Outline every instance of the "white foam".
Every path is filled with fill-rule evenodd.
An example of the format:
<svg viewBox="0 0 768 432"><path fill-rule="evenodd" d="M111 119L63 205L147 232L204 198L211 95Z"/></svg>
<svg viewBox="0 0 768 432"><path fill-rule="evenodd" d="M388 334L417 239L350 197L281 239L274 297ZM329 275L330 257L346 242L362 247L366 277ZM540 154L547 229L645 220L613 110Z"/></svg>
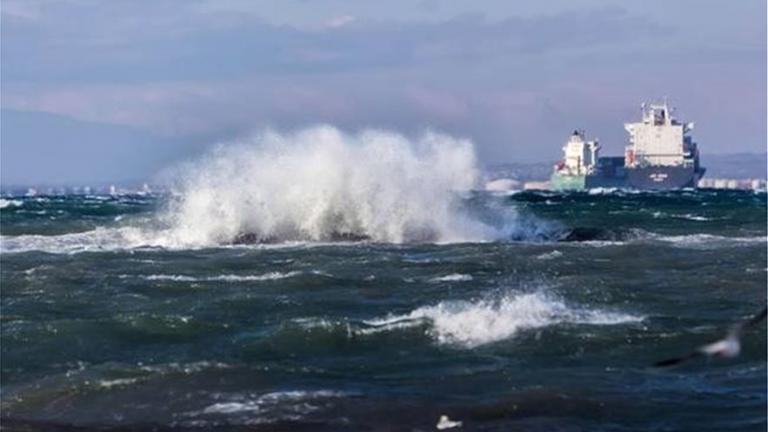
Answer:
<svg viewBox="0 0 768 432"><path fill-rule="evenodd" d="M744 237L731 237L700 233L696 234L669 236L655 236L655 240L671 243L679 247L706 248L716 248L725 245L748 245L758 243L768 243L768 237L764 236Z"/></svg>
<svg viewBox="0 0 768 432"><path fill-rule="evenodd" d="M508 206L485 209L493 214L480 216L466 207L466 199L460 194L476 187L479 173L473 147L470 141L430 132L415 140L385 131L367 130L354 135L343 133L330 126L321 126L292 133L262 132L245 141L220 146L199 161L180 166L170 173L169 201L154 219L119 227L103 227L87 232L51 236L31 235L0 237L0 251L5 253L35 251L54 253L71 253L149 248L181 249L215 247L243 240L266 243L321 242L347 239L394 243L411 242L481 242L502 239L535 239L552 228L532 217L524 217Z"/></svg>
<svg viewBox="0 0 768 432"><path fill-rule="evenodd" d="M138 378L123 378L125 379L103 380L98 381L99 388L100 387L109 389L113 387L119 387L126 386L139 382Z"/></svg>
<svg viewBox="0 0 768 432"><path fill-rule="evenodd" d="M151 281L163 281L186 282L194 282L200 280L194 277L182 275L155 274L152 275L144 276L141 278Z"/></svg>
<svg viewBox="0 0 768 432"><path fill-rule="evenodd" d="M0 199L0 209L1 209L9 207L18 207L23 205L23 201L19 200L9 200L1 198Z"/></svg>
<svg viewBox="0 0 768 432"><path fill-rule="evenodd" d="M437 277L431 278L429 282L455 282L472 281L473 277L468 274L464 274L454 273L448 275Z"/></svg>
<svg viewBox="0 0 768 432"><path fill-rule="evenodd" d="M164 375L178 374L191 375L207 370L216 370L227 369L233 366L225 363L212 361L197 361L199 362L185 363L169 363L153 365L141 365L140 368L143 371L155 374Z"/></svg>
<svg viewBox="0 0 768 432"><path fill-rule="evenodd" d="M478 184L476 160L471 142L430 132L415 141L393 133L371 130L354 135L345 134L330 126L321 126L289 134L263 132L246 142L220 147L201 161L178 171L177 199L166 216L178 242L197 244L214 244L231 241L244 233L252 234L256 239L325 241L344 234L384 242L431 241L436 242L482 241L495 239L496 230L458 211L458 191L468 191Z"/></svg>
<svg viewBox="0 0 768 432"><path fill-rule="evenodd" d="M213 282L217 281L230 282L240 282L261 281L278 280L292 277L302 274L298 271L284 272L269 272L264 274L254 275L245 275L225 274L213 276L200 277L196 277L185 275L163 274L155 274L140 277L146 280L158 281L193 282ZM129 277L129 275L121 275L121 277Z"/></svg>
<svg viewBox="0 0 768 432"><path fill-rule="evenodd" d="M41 251L51 253L70 253L113 250L135 246L140 244L132 244L130 240L131 236L129 232L130 228L116 229L98 228L91 231L48 236L40 235L0 236L0 251L7 253L34 251Z"/></svg>
<svg viewBox="0 0 768 432"><path fill-rule="evenodd" d="M305 402L321 399L336 398L345 396L345 393L330 390L302 391L294 390L292 391L273 392L264 394L252 399L244 399L241 397L236 397L234 401L214 403L208 406L198 413L207 415L214 414L230 414L246 412L262 413L277 409L285 410L290 407L289 412L293 412L293 414L306 414L320 408ZM285 407L287 403L289 407Z"/></svg>
<svg viewBox="0 0 768 432"><path fill-rule="evenodd" d="M711 221L715 219L713 219L698 215L687 213L689 214L675 215L675 217L682 219L684 219L694 221Z"/></svg>
<svg viewBox="0 0 768 432"><path fill-rule="evenodd" d="M377 320L365 321L373 329L364 329L364 333L399 329L422 325L426 322L430 325L428 332L438 343L470 348L514 337L520 330L539 328L564 323L602 325L608 325L639 321L640 317L621 313L575 307L570 307L557 297L540 292L523 294L509 295L497 300L461 301L449 301L419 308L406 315L392 316Z"/></svg>
<svg viewBox="0 0 768 432"><path fill-rule="evenodd" d="M195 249L209 247L214 245L180 243L171 229L156 229L149 227L128 227L110 228L100 227L90 231L57 235L38 235L0 236L0 253L20 253L32 251L36 251L59 254L73 254L87 252L104 252L159 248L171 250L182 249ZM219 247L245 247L267 249L272 249L310 246L303 242L287 242L279 244L264 244L244 246L215 245Z"/></svg>
<svg viewBox="0 0 768 432"><path fill-rule="evenodd" d="M598 187L596 188L592 188L588 190L588 194L591 195L598 195L613 194L623 190L613 187Z"/></svg>
<svg viewBox="0 0 768 432"><path fill-rule="evenodd" d="M537 259L544 260L550 260L555 259L560 257L564 254L563 253L557 250L553 250L553 251L541 254L536 256Z"/></svg>
<svg viewBox="0 0 768 432"><path fill-rule="evenodd" d="M293 277L302 274L298 270L285 273L281 272L270 272L259 275L237 275L229 274L216 276L207 278L208 281L224 281L229 282L252 281L263 281L284 279Z"/></svg>

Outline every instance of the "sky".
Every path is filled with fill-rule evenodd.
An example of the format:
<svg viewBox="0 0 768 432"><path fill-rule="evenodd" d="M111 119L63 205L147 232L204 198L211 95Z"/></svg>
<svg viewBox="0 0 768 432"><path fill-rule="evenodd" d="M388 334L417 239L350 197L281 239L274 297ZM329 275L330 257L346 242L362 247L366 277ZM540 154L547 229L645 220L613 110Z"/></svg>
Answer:
<svg viewBox="0 0 768 432"><path fill-rule="evenodd" d="M415 136L430 128L473 140L481 163L555 161L571 130L578 128L601 140L604 154L621 154L627 139L622 123L638 118L640 102L667 97L683 121L695 121L694 137L700 145L705 166L707 153L765 152L766 146L766 0L653 0L630 2L621 0L457 1L225 0L2 0L0 7L0 181L5 184L99 182L149 178L169 165L200 153L215 143L236 139L265 127L290 130L326 123L350 132L373 127Z"/></svg>

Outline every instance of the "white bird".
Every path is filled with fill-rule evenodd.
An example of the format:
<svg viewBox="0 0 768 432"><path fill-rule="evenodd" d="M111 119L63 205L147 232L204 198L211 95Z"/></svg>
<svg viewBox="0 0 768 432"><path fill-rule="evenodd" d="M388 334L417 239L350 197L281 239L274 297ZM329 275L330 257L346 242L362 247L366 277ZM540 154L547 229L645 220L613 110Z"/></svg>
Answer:
<svg viewBox="0 0 768 432"><path fill-rule="evenodd" d="M452 429L450 428L462 427L463 421L454 421L449 419L447 415L442 415L439 419L438 424L437 422L436 428L439 430Z"/></svg>
<svg viewBox="0 0 768 432"><path fill-rule="evenodd" d="M724 338L715 342L700 347L694 351L683 356L660 361L655 363L653 366L658 367L664 367L676 365L691 359L699 357L714 357L733 358L739 355L741 348L740 339L745 330L758 324L763 321L768 313L768 308L764 308L761 312L750 319L741 323L734 325Z"/></svg>

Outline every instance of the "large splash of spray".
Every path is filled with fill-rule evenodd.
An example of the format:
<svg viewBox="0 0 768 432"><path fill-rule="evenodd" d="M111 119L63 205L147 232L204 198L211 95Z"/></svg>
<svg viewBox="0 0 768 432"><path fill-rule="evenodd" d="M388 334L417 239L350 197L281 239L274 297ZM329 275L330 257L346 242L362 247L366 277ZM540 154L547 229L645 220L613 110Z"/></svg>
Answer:
<svg viewBox="0 0 768 432"><path fill-rule="evenodd" d="M472 189L476 184L478 173L473 147L469 141L429 132L414 140L389 132L369 130L354 134L345 134L330 126L320 126L292 133L263 132L246 141L218 147L200 161L183 167L175 188L177 198L171 204L166 218L176 239L188 244L211 244L242 241L267 241L361 239L384 242L428 241L443 242L489 240L496 236L494 229L462 212L460 192Z"/></svg>
<svg viewBox="0 0 768 432"><path fill-rule="evenodd" d="M347 134L329 126L320 126L291 133L266 131L240 142L220 145L201 159L175 168L170 174L172 193L165 209L156 216L129 219L114 227L101 227L92 231L54 236L29 235L1 239L0 248L4 251L44 250L56 253L143 247L184 248L208 247L237 243L260 243L301 241L366 240L392 243L415 242L478 242L500 240L538 240L551 238L557 227L532 216L518 213L514 207L491 197L469 193L477 184L479 174L472 144L468 141L429 131L417 139L410 139L398 134L376 130Z"/></svg>

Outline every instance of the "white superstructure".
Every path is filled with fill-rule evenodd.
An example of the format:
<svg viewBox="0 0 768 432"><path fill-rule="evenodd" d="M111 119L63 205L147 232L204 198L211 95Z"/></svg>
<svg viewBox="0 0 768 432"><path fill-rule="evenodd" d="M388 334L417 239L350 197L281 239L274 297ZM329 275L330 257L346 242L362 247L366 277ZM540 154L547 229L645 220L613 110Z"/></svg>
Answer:
<svg viewBox="0 0 768 432"><path fill-rule="evenodd" d="M684 124L677 121L672 114L673 108L671 110L665 102L661 104L642 105L642 120L638 122L625 124L625 128L631 137L625 153L627 167L660 166L685 166L693 163L695 147L687 133L693 129L693 123Z"/></svg>
<svg viewBox="0 0 768 432"><path fill-rule="evenodd" d="M575 130L567 142L563 147L564 159L558 169L559 172L566 175L588 175L593 173L598 159L599 145L597 140L587 141L583 130Z"/></svg>

